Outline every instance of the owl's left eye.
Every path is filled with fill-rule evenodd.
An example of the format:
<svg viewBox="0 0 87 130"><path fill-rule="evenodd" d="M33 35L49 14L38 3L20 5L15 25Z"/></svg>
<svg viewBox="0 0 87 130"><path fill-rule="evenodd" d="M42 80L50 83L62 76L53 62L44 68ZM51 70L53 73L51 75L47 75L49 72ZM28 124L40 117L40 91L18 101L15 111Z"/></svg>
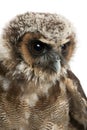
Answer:
<svg viewBox="0 0 87 130"><path fill-rule="evenodd" d="M32 39L29 43L29 49L32 54L36 56L41 55L42 55L47 52L47 51L49 47L49 45L47 45L47 44L42 42L42 41L35 39L33 41Z"/></svg>

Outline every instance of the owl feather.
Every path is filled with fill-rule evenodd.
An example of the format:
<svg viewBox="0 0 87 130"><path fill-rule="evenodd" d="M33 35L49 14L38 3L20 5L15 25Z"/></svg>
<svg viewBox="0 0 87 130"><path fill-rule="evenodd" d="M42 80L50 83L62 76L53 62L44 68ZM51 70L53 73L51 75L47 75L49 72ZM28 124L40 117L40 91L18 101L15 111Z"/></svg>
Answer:
<svg viewBox="0 0 87 130"><path fill-rule="evenodd" d="M75 49L76 43L76 35L73 27L69 20L58 14L42 13L27 12L27 13L16 16L13 20L11 20L3 30L0 40L0 130L87 130L87 99L81 86L79 79L75 75L70 68L69 63L70 60L73 55Z"/></svg>

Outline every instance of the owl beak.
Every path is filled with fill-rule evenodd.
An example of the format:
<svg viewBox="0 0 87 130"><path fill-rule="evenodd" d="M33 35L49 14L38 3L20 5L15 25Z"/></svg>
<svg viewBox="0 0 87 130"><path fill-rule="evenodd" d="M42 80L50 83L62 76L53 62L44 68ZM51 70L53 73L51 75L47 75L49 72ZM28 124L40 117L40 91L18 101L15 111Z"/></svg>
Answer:
<svg viewBox="0 0 87 130"><path fill-rule="evenodd" d="M60 60L57 60L52 63L54 64L50 64L50 68L55 72L57 72L55 73L59 72L60 68Z"/></svg>

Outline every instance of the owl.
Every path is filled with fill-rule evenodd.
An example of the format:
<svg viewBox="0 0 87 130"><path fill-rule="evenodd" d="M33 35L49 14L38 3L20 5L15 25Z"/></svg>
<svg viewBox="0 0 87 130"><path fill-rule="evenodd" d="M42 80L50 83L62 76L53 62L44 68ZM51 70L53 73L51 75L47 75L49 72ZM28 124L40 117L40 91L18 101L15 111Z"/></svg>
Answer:
<svg viewBox="0 0 87 130"><path fill-rule="evenodd" d="M9 22L3 30L2 34L0 37L0 130L87 130L87 99L84 93L79 80L70 69L69 62L74 52L76 44L76 35L74 29L72 25L67 19L60 15L47 13L41 13L27 12L27 13L19 15Z"/></svg>

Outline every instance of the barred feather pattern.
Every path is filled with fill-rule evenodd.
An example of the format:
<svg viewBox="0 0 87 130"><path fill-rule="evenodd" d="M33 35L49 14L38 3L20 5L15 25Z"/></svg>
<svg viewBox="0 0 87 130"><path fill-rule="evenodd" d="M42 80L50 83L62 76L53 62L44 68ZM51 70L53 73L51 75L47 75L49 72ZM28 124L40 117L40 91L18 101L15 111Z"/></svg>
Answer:
<svg viewBox="0 0 87 130"><path fill-rule="evenodd" d="M69 62L74 52L76 43L76 35L74 31L74 27L72 25L67 19L60 15L47 13L40 13L29 12L17 16L12 20L11 20L5 28L0 38L0 130L87 130L87 99L83 91L79 80L70 69Z"/></svg>

